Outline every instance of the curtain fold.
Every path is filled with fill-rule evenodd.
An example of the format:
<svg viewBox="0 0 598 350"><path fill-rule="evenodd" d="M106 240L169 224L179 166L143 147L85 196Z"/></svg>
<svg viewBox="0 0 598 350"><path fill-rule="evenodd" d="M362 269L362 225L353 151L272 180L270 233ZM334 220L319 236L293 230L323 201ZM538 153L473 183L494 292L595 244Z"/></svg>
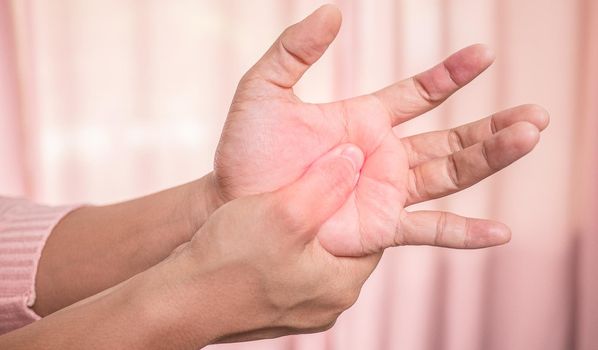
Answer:
<svg viewBox="0 0 598 350"><path fill-rule="evenodd" d="M598 146L597 142L598 120L598 1L584 0L581 5L580 12L580 32L579 45L584 48L579 65L580 88L578 109L580 118L576 135L579 139L580 147L575 159L576 163L576 170L580 176L575 193L572 220L579 236L577 240L578 254L574 272L576 277L577 295L575 313L576 327L572 343L579 349L593 349L598 343L598 280L596 270L598 266L598 217L596 213L598 209Z"/></svg>
<svg viewBox="0 0 598 350"><path fill-rule="evenodd" d="M417 206L422 209L451 210L464 215L497 219L511 225L514 239L508 245L485 250L461 251L423 247L404 247L388 250L353 308L343 314L333 329L322 334L294 336L245 344L217 345L214 349L441 349L452 350L497 349L595 349L598 345L598 76L598 2L591 0L412 0L338 1L345 20L337 41L296 87L297 94L306 101L321 102L366 93L425 69L457 49L475 42L487 43L496 50L497 60L493 67L437 109L396 129L402 135L459 125L522 102L544 105L553 117L537 148L528 156L492 178L457 195ZM101 0L74 1L0 0L0 194L25 195L49 203L85 202L110 202L144 194L196 178L211 169L214 150L238 79L257 60L284 27L324 3L318 0L133 1Z"/></svg>
<svg viewBox="0 0 598 350"><path fill-rule="evenodd" d="M0 141L0 169L4 169L0 175L0 192L7 195L21 195L27 193L28 176L25 167L26 148L24 137L21 104L22 100L20 95L21 89L19 82L15 39L10 3L6 1L0 1L0 8L0 130L1 134Z"/></svg>

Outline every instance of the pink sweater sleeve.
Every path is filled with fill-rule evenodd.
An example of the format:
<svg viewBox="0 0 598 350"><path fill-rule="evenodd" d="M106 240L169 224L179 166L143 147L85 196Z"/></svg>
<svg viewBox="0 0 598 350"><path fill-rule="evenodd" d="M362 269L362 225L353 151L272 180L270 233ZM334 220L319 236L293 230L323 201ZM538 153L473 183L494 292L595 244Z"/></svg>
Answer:
<svg viewBox="0 0 598 350"><path fill-rule="evenodd" d="M51 207L34 204L22 199L0 197L0 335L28 324L40 318L31 308L35 300L35 279L41 252L47 239L55 225L68 213L77 207L73 206Z"/></svg>

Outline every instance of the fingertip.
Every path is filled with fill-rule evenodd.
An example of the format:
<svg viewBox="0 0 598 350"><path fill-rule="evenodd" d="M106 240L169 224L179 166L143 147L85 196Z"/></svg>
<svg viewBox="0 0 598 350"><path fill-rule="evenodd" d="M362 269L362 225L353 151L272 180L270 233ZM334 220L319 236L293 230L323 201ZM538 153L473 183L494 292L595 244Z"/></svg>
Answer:
<svg viewBox="0 0 598 350"><path fill-rule="evenodd" d="M538 143L540 138L540 132L536 126L530 122L526 121L520 121L499 131L492 137L484 141L482 145L484 155L488 162L488 166L496 171L505 167L531 152Z"/></svg>
<svg viewBox="0 0 598 350"><path fill-rule="evenodd" d="M302 229L307 231L320 225L334 214L347 200L355 187L355 180L364 160L363 153L360 148L352 144L342 144L335 147L315 161L297 181L280 190L281 201L288 204L284 211L293 214L283 216L299 218L298 222L303 222Z"/></svg>
<svg viewBox="0 0 598 350"><path fill-rule="evenodd" d="M330 4L324 4L317 9L309 16L305 20L309 21L312 20L316 21L313 26L318 26L326 30L322 32L327 32L330 37L325 38L325 42L331 42L338 33L339 30L342 23L342 14L340 10L336 5Z"/></svg>
<svg viewBox="0 0 598 350"><path fill-rule="evenodd" d="M535 104L528 104L521 107L524 108L524 112L528 115L530 122L537 126L540 131L545 129L548 125L550 121L550 116L548 111L543 107L539 105Z"/></svg>
<svg viewBox="0 0 598 350"><path fill-rule="evenodd" d="M507 225L500 222L494 222L490 229L488 234L494 244L494 245L498 245L507 243L511 240L512 234L511 229Z"/></svg>
<svg viewBox="0 0 598 350"><path fill-rule="evenodd" d="M342 20L342 13L340 9L337 5L330 3L321 6L316 10L321 12L326 16L337 21L337 22L341 22Z"/></svg>
<svg viewBox="0 0 598 350"><path fill-rule="evenodd" d="M503 240L501 244L505 244L510 242L512 238L512 232L510 228L506 225L502 224L505 226L506 230L503 235Z"/></svg>
<svg viewBox="0 0 598 350"><path fill-rule="evenodd" d="M495 57L493 52L487 45L481 44L474 44L458 51L449 57L444 61L444 65L450 73L453 80L458 86L463 86L468 83L485 70L493 63Z"/></svg>
<svg viewBox="0 0 598 350"><path fill-rule="evenodd" d="M510 241L512 236L510 228L506 225L499 222L487 220L474 220L472 221L469 233L469 239L467 243L467 248L483 248L505 244Z"/></svg>
<svg viewBox="0 0 598 350"><path fill-rule="evenodd" d="M274 85L277 92L281 88L285 91L295 85L309 67L321 57L335 38L340 28L341 20L340 10L332 5L324 5L319 8L300 21L286 28L277 40L258 62L244 75L243 81L248 81L256 78L270 85Z"/></svg>
<svg viewBox="0 0 598 350"><path fill-rule="evenodd" d="M494 157L499 160L500 166L496 165L501 168L531 151L539 141L540 136L540 132L537 126L528 121L519 121L506 128L501 130L491 139L487 141L487 152L491 152Z"/></svg>
<svg viewBox="0 0 598 350"><path fill-rule="evenodd" d="M347 144L342 148L340 155L348 159L352 162L355 172L359 172L363 165L364 161L364 155L360 148L355 145L351 144Z"/></svg>
<svg viewBox="0 0 598 350"><path fill-rule="evenodd" d="M516 140L520 141L515 144L524 149L535 146L539 141L540 136L540 132L537 126L530 122L522 121L515 124L516 131L518 136Z"/></svg>
<svg viewBox="0 0 598 350"><path fill-rule="evenodd" d="M494 51L491 47L485 44L481 43L478 43L471 46L472 50L475 50L475 52L480 61L485 62L489 64L493 62L496 58L496 55Z"/></svg>

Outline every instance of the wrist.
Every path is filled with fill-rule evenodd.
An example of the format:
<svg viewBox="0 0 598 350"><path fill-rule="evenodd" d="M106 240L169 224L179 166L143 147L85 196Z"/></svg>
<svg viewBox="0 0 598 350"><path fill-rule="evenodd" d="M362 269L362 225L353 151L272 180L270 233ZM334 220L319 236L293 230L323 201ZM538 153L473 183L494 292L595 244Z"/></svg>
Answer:
<svg viewBox="0 0 598 350"><path fill-rule="evenodd" d="M256 294L251 287L252 283L247 283L248 276L245 271L226 262L203 259L199 260L184 244L168 258L151 269L128 281L128 285L120 292L123 300L134 300L131 307L139 323L146 325L140 337L157 348L169 347L174 348L200 348L236 334L242 334L256 328L268 326L272 321L264 320L264 309L257 307L250 296Z"/></svg>
<svg viewBox="0 0 598 350"><path fill-rule="evenodd" d="M167 348L188 349L203 347L209 343L209 335L199 339L196 333L194 339L181 332L173 321L176 310L168 309L168 301L172 296L161 286L154 291L145 288L155 287L156 274L151 269L124 282L52 314L36 322L0 337L0 348L28 349L32 348L49 349L79 349L83 348L104 349L163 349ZM201 330L201 323L197 322L195 326Z"/></svg>
<svg viewBox="0 0 598 350"><path fill-rule="evenodd" d="M191 184L188 196L189 206L189 231L194 234L196 232L200 229L214 211L224 204L225 202L217 188L213 172L211 172Z"/></svg>
<svg viewBox="0 0 598 350"><path fill-rule="evenodd" d="M163 262L129 280L123 288L115 293L116 303L126 304L126 316L132 324L143 325L137 328L138 332L130 337L140 348L149 349L161 349L165 348L182 349L197 349L209 345L223 332L224 325L218 323L218 301L210 299L211 285L199 290L192 290L181 280L182 276L176 271L181 269L180 263L173 262L170 258Z"/></svg>
<svg viewBox="0 0 598 350"><path fill-rule="evenodd" d="M176 249L171 256L150 270L139 284L144 286L136 288L145 292L144 303L151 306L143 316L150 323L158 326L152 331L156 337L163 338L167 336L168 329L176 329L176 338L196 347L221 342L254 340L271 337L265 333L261 336L253 333L257 330L266 330L276 326L281 315L277 307L268 303L265 297L267 293L258 272L241 258L222 253L218 247L205 245L191 247L192 243L187 243Z"/></svg>

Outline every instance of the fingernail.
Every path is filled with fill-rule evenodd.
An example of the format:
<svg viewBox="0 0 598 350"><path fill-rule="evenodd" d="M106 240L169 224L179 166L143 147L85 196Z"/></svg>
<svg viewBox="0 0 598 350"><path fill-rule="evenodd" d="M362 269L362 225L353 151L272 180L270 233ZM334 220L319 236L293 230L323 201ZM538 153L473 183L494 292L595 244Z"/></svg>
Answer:
<svg viewBox="0 0 598 350"><path fill-rule="evenodd" d="M354 145L349 145L341 152L341 156L342 156L348 159L353 163L355 171L358 173L362 166L364 162L364 157L363 153L360 148Z"/></svg>

